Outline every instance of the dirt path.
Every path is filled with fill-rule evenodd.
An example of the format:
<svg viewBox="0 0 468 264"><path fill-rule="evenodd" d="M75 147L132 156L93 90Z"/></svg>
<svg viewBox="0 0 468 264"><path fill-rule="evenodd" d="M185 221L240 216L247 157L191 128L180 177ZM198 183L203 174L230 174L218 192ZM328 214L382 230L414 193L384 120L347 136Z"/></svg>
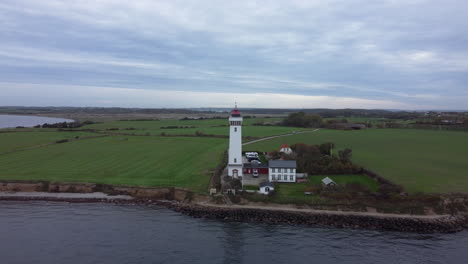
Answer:
<svg viewBox="0 0 468 264"><path fill-rule="evenodd" d="M300 208L296 208L286 205L269 206L257 205L221 205L209 203L197 203L198 205L205 206L215 207L219 208L236 209L246 209L265 210L280 211L297 212L301 212L315 214L343 215L364 216L378 217L387 218L401 218L424 219L434 219L450 217L449 215L421 215L399 214L382 213L374 212L366 212L344 211L325 210L321 210L306 208L302 209Z"/></svg>
<svg viewBox="0 0 468 264"><path fill-rule="evenodd" d="M315 131L321 130L318 128L314 130L303 131L292 133L285 134L281 135L267 137L251 141L241 144L243 145L247 145L255 143L262 141L268 140L276 138L289 136L301 134L308 133L317 132Z"/></svg>

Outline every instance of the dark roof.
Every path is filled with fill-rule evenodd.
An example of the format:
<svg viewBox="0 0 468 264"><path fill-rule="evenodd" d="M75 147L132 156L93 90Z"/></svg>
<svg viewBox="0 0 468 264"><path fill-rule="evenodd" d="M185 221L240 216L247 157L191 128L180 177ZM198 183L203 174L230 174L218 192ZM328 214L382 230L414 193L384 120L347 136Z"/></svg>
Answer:
<svg viewBox="0 0 468 264"><path fill-rule="evenodd" d="M274 189L274 184L270 182L261 182L259 185L259 187L273 187Z"/></svg>
<svg viewBox="0 0 468 264"><path fill-rule="evenodd" d="M269 167L274 168L296 168L296 161L294 160L270 160L269 163Z"/></svg>
<svg viewBox="0 0 468 264"><path fill-rule="evenodd" d="M244 166L242 167L247 168L268 168L268 165L264 163L259 164L253 163L244 163Z"/></svg>

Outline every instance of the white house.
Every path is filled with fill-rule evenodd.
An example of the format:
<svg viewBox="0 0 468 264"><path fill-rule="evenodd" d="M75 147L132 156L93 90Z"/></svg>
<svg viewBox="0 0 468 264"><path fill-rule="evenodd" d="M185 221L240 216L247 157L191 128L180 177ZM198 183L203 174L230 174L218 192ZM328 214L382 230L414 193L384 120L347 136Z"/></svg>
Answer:
<svg viewBox="0 0 468 264"><path fill-rule="evenodd" d="M284 144L280 147L279 152L281 152L286 154L290 154L292 153L292 149L290 148L288 144Z"/></svg>
<svg viewBox="0 0 468 264"><path fill-rule="evenodd" d="M259 193L267 195L272 191L274 191L274 187L273 183L269 182L262 182L261 184L260 182L259 189Z"/></svg>
<svg viewBox="0 0 468 264"><path fill-rule="evenodd" d="M241 115L236 106L234 110L231 113L229 119L230 128L229 141L228 169L228 176L236 178L243 176L243 170L242 147L242 125L243 119Z"/></svg>
<svg viewBox="0 0 468 264"><path fill-rule="evenodd" d="M272 160L270 161L269 162L269 181L272 182L296 182L296 161L294 160Z"/></svg>

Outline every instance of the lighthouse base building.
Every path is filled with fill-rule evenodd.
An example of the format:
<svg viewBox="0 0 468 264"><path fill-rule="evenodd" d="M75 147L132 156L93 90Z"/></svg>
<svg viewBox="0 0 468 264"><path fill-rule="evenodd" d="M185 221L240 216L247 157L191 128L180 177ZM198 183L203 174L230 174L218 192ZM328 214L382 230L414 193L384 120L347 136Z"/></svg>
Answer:
<svg viewBox="0 0 468 264"><path fill-rule="evenodd" d="M230 128L229 139L229 146L228 169L228 175L234 178L238 178L243 176L243 170L242 147L242 123L243 119L241 114L236 107L231 113L229 119Z"/></svg>

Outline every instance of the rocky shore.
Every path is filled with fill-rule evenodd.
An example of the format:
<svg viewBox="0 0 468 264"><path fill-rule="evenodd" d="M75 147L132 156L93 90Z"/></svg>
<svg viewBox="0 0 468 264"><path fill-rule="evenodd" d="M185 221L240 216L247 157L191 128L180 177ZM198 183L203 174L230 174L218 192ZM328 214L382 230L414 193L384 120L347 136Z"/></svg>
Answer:
<svg viewBox="0 0 468 264"><path fill-rule="evenodd" d="M171 188L122 187L100 186L73 184L47 183L49 184L40 183L42 190L49 189L60 192L52 192L31 188L33 183L21 184L16 182L0 184L0 201L43 201L81 203L92 203L97 202L102 203L125 204L154 205L163 206L191 217L213 219L225 221L252 222L314 226L326 226L338 228L358 228L376 230L425 233L447 233L461 231L468 227L468 215L446 216L424 216L402 215L372 214L365 214L354 212L337 212L313 210L297 210L285 208L278 208L260 207L253 208L229 205L218 205L210 203L210 197L196 194L186 190ZM22 190L21 186L27 187L28 194L14 193ZM95 193L96 189L104 189L109 192ZM62 193L62 191L73 190L75 193ZM84 192L76 193L79 190L89 190ZM14 190L10 189L14 186Z"/></svg>
<svg viewBox="0 0 468 264"><path fill-rule="evenodd" d="M169 203L166 206L178 212L194 217L232 221L251 222L258 222L276 224L287 224L317 226L329 226L339 228L359 228L375 230L426 233L444 233L459 232L468 227L468 216L414 217L400 217L380 215L358 215L351 213L342 213L338 214L314 212L303 212L283 210L259 209L234 207L236 208L195 205L193 204Z"/></svg>

